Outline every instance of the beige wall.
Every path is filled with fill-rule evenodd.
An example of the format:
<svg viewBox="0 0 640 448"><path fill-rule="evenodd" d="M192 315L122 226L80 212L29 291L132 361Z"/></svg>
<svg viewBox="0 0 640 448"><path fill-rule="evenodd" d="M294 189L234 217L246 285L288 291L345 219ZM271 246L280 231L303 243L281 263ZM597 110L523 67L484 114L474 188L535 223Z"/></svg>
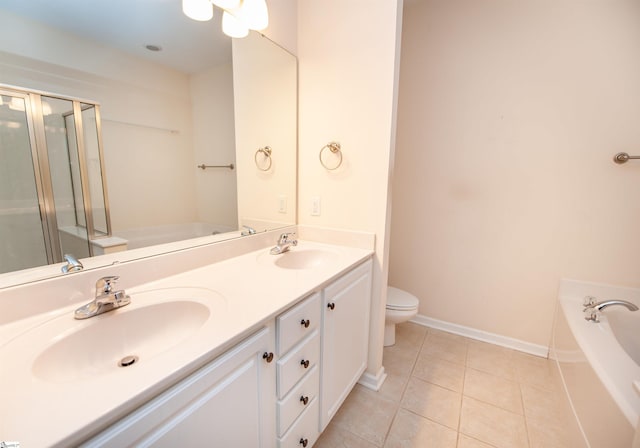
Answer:
<svg viewBox="0 0 640 448"><path fill-rule="evenodd" d="M250 225L260 232L265 225L259 225L257 220L269 222L272 229L278 223L294 224L296 219L296 149L297 100L296 95L297 65L295 57L256 32L244 38L233 40L233 69L234 103L238 190L238 220L241 225ZM262 153L256 154L259 148L268 147L272 150L270 161ZM279 207L284 200L284 207Z"/></svg>
<svg viewBox="0 0 640 448"><path fill-rule="evenodd" d="M586 1L571 0L514 2L498 0L423 0L405 4L391 246L390 283L418 295L421 315L541 345L548 345L559 278L563 277L640 287L640 161L618 166L611 159L616 152L640 153L640 3L634 0Z"/></svg>
<svg viewBox="0 0 640 448"><path fill-rule="evenodd" d="M190 76L190 93L191 97L194 158L194 164L219 165L236 164L234 115L233 72L231 63L216 66ZM232 170L221 168L200 170L195 173L197 209L197 220L226 226L232 229L238 229L237 208L237 192L236 169Z"/></svg>
<svg viewBox="0 0 640 448"><path fill-rule="evenodd" d="M297 10L298 0L267 0L267 5L269 13L269 25L262 33L294 55L297 55Z"/></svg>
<svg viewBox="0 0 640 448"><path fill-rule="evenodd" d="M383 0L320 1L302 0L298 4L299 108L299 203L298 222L302 224L372 232L376 234L376 254L374 273L371 342L369 373L376 376L381 366L383 325L387 270L387 254L385 240L388 229L387 211L390 164L393 147L394 78L397 49L398 20L402 2ZM344 160L342 166L334 171L328 171L321 166L318 158L320 149L331 140L341 142ZM312 197L321 198L321 216L310 216Z"/></svg>

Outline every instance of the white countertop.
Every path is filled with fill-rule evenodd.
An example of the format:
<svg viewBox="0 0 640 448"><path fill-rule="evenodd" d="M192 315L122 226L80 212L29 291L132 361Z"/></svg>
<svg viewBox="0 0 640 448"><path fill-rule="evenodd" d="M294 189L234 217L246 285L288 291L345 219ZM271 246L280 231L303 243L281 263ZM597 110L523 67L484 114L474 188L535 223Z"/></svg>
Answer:
<svg viewBox="0 0 640 448"><path fill-rule="evenodd" d="M228 349L289 307L371 256L371 250L325 244L301 240L291 251L322 249L333 254L330 261L310 269L287 269L273 265L273 259L287 255L271 256L266 248L128 289L132 301L131 305L84 321L73 321L73 313L77 304L22 321L19 325L5 326L3 334L4 345L0 346L0 440L15 440L25 447L66 446L78 443L109 425ZM108 373L76 378L71 381L43 379L34 374L32 366L39 354L58 339L42 341L54 321L67 326L92 325L92 319L109 319L110 315L144 306L150 291L160 289L189 288L199 300L209 303L212 313L207 324L201 327L175 350L170 349L125 369L114 369ZM101 345L96 345L95 350L101 350ZM109 339L100 343L109 345Z"/></svg>

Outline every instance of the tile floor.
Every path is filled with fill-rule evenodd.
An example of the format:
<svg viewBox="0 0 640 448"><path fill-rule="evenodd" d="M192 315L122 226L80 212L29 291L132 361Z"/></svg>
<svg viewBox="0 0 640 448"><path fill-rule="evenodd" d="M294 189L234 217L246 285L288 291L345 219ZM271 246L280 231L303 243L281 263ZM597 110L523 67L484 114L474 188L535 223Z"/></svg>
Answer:
<svg viewBox="0 0 640 448"><path fill-rule="evenodd" d="M570 415L555 363L545 359L410 323L398 325L395 345L384 349L383 363L388 376L380 391L376 393L357 384L315 446L322 448L428 447L443 448L538 448L575 447L580 446L576 427Z"/></svg>

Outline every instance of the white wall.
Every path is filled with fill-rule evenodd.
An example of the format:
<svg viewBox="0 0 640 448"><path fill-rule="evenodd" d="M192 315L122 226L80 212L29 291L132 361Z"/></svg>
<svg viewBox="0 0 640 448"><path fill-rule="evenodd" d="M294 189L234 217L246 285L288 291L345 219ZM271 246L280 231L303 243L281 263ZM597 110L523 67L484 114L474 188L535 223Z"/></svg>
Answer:
<svg viewBox="0 0 640 448"><path fill-rule="evenodd" d="M351 0L347 2L337 0L315 1L303 0L298 5L299 105L299 205L298 222L302 224L372 232L376 234L376 249L371 320L371 346L368 370L369 375L377 375L381 368L384 309L386 298L387 254L386 236L388 231L387 212L389 181L394 139L394 81L396 59L399 55L396 45L399 34L398 21L402 2L381 0ZM328 171L321 166L318 158L321 148L332 140L342 143L343 165L335 171ZM310 216L312 197L321 198L321 216Z"/></svg>
<svg viewBox="0 0 640 448"><path fill-rule="evenodd" d="M419 296L422 315L542 345L548 345L559 278L565 277L639 287L640 239L640 162L618 166L611 162L616 152L640 153L640 3L634 1L569 0L513 2L498 0L426 0L406 3L403 30L396 172L394 183L390 282Z"/></svg>

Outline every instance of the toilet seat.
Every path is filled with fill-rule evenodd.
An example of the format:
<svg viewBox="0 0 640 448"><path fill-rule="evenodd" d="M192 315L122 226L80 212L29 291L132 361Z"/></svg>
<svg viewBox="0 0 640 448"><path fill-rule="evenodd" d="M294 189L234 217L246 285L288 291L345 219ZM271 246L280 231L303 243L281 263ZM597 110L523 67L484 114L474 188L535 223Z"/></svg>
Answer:
<svg viewBox="0 0 640 448"><path fill-rule="evenodd" d="M391 286L389 286L388 291L386 309L391 310L403 311L408 310L414 310L418 308L419 302L417 298L411 294L407 292Z"/></svg>

